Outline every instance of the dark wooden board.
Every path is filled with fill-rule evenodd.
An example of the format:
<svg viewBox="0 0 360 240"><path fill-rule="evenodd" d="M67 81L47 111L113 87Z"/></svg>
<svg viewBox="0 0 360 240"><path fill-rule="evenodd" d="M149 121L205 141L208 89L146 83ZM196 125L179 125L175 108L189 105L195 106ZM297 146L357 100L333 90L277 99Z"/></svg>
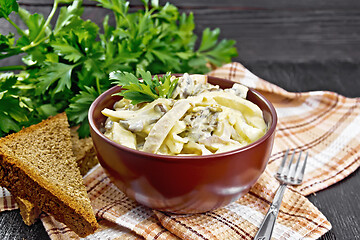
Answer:
<svg viewBox="0 0 360 240"><path fill-rule="evenodd" d="M360 62L360 7L356 7L338 8L334 9L300 8L250 8L232 7L225 4L223 8L206 6L191 8L191 1L186 1L187 5L182 1L184 12L194 12L196 23L196 33L200 36L203 29L209 27L213 29L217 27L221 29L221 38L236 39L239 53L239 61L266 61L270 59L274 61L299 63L313 61L323 62L328 61ZM102 18L108 12L93 5L85 8L83 19L90 19L101 26ZM47 16L51 8L51 4L44 4L50 0L42 0L43 5L24 5L31 12L39 12ZM4 34L14 29L4 20L0 19L1 27L0 32Z"/></svg>
<svg viewBox="0 0 360 240"><path fill-rule="evenodd" d="M236 39L239 56L233 60L238 61L259 77L276 84L290 91L328 90L337 92L348 97L360 97L360 1L350 0L312 0L294 1L280 0L276 1L228 0L200 0L196 1L186 0L173 0L172 2L183 12L194 12L196 24L196 32L199 36L203 29L219 27L221 31L220 38ZM309 200L320 209L333 225L333 229L323 236L321 240L335 240L360 239L360 172L358 170L347 178L322 191L308 196ZM18 211L0 212L0 239L25 239L29 240L42 239L49 239L40 221L28 228L22 221ZM19 3L30 12L40 12L46 16L51 10L52 0L20 0ZM84 19L90 19L100 25L103 17L109 11L96 7L94 1L85 1ZM14 29L4 20L0 18L0 34L6 34ZM0 61L0 66L20 63L20 59L14 58L9 61ZM141 8L141 1L131 1L131 7ZM24 28L20 20L15 17L15 22Z"/></svg>
<svg viewBox="0 0 360 240"><path fill-rule="evenodd" d="M330 232L323 236L322 240L335 239L343 239L345 240L360 239L360 196L359 192L360 186L360 171L358 170L345 179L315 194L311 194L308 198L328 219L331 223L333 228Z"/></svg>
<svg viewBox="0 0 360 240"><path fill-rule="evenodd" d="M240 62L256 75L289 91L297 92L302 91L307 91L324 90L333 91L348 97L360 97L360 69L359 64L350 62L342 62L332 61L322 62L313 61L301 63L277 62L270 61L256 62L249 62L245 60Z"/></svg>
<svg viewBox="0 0 360 240"><path fill-rule="evenodd" d="M219 7L224 8L231 7L246 8L269 9L287 9L292 8L313 9L317 8L328 9L350 9L360 6L360 2L356 0L344 0L340 1L336 0L307 0L297 1L279 0L275 1L261 0L198 0L159 0L160 4L164 5L165 3L170 2L180 8L204 8ZM52 4L53 0L19 0L19 3L26 5L35 5L39 6L44 5L48 5ZM139 0L131 0L129 1L132 6L136 5L142 5L142 2ZM96 1L84 0L84 5L95 5L98 3Z"/></svg>
<svg viewBox="0 0 360 240"><path fill-rule="evenodd" d="M38 221L33 225L29 227L23 223L19 210L14 210L12 211L0 212L0 239L5 240L45 240L50 239L46 231L45 230L41 221Z"/></svg>

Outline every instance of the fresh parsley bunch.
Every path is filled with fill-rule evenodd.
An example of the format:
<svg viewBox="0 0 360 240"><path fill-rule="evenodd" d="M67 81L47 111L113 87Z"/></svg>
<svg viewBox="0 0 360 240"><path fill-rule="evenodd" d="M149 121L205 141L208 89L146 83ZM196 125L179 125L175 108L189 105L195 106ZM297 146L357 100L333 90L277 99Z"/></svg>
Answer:
<svg viewBox="0 0 360 240"><path fill-rule="evenodd" d="M198 49L194 47L198 37L193 32L195 27L193 14L180 14L178 9L173 5L168 3L162 6L155 0L149 4L148 0L143 0L144 9L133 12L129 11L129 2L122 0L95 0L100 7L108 9L111 15L105 16L101 27L90 20L81 19L83 9L81 0L54 0L53 8L47 18L37 13L32 14L19 6L16 0L0 0L0 17L8 21L16 29L17 37L14 32L6 35L0 34L0 60L17 55L22 58L22 65L0 67L0 136L19 130L24 126L30 125L57 113L66 111L72 124L81 124L79 135L84 136L89 134L87 115L89 107L96 97L111 86L109 79L109 74L114 71L125 71L147 79L148 74L145 70L155 74L169 72L205 73L209 71L209 65L217 66L230 61L237 53L232 40L225 40L218 41L219 29L212 30L204 29ZM22 29L13 22L10 17L11 12L17 14L28 28ZM58 19L53 19L57 11ZM55 23L52 27L51 22Z"/></svg>

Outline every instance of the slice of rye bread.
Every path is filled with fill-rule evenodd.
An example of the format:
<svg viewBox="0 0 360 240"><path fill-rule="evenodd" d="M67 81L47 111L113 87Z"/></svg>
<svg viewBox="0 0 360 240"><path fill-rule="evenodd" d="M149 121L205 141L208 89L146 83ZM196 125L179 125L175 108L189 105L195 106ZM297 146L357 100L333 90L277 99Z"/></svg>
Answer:
<svg viewBox="0 0 360 240"><path fill-rule="evenodd" d="M35 223L42 211L35 205L29 201L25 199L19 197L15 197L15 200L18 205L23 221L26 225L30 226Z"/></svg>
<svg viewBox="0 0 360 240"><path fill-rule="evenodd" d="M62 113L24 129L17 133L12 134L0 139L0 184L8 189L12 195L28 200L38 208L53 215L55 219L63 223L80 236L84 237L94 232L98 227L80 172L75 162L75 158L73 154L69 127L67 118L65 113Z"/></svg>
<svg viewBox="0 0 360 240"><path fill-rule="evenodd" d="M72 146L73 152L75 156L77 165L79 169L82 176L84 176L91 168L95 166L98 162L98 161L91 137L80 139L77 131L78 127L71 127L70 129ZM30 226L35 223L39 216L42 211L35 205L25 199L19 197L15 197L15 201L16 201L19 207L21 216L23 220L26 225Z"/></svg>
<svg viewBox="0 0 360 240"><path fill-rule="evenodd" d="M77 165L79 169L82 176L83 176L92 168L97 164L98 164L98 160L96 154L95 148L94 148L92 140L90 137L86 138L79 139L79 136L77 131L78 127L73 127L70 129L71 133L72 148L76 159Z"/></svg>

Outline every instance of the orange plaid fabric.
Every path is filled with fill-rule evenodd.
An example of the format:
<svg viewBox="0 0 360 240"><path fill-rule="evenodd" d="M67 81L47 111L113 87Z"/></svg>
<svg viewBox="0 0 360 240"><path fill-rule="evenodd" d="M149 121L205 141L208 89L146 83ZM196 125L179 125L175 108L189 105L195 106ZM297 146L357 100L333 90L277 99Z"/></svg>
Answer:
<svg viewBox="0 0 360 240"><path fill-rule="evenodd" d="M239 63L231 63L213 71L210 75L229 79L259 90L273 103L277 111L279 119L274 146L267 168L260 178L247 194L235 202L227 206L207 213L187 215L175 215L157 211L144 207L129 199L111 183L109 179L99 165L94 168L83 178L97 219L101 227L96 233L87 237L89 239L252 239L269 207L279 183L275 179L273 175L287 148L309 151L309 156L304 183L298 187L290 188L286 191L273 234L273 239L316 239L331 229L331 225L323 214L303 196L323 189L344 178L357 169L360 164L359 157L360 153L356 152L359 147L359 141L356 137L360 134L360 98L349 99L332 92L323 91L302 93L290 93L255 76ZM47 214L43 213L41 219L51 239L78 239L77 235ZM17 207L9 193L4 189L0 189L0 210L9 210Z"/></svg>

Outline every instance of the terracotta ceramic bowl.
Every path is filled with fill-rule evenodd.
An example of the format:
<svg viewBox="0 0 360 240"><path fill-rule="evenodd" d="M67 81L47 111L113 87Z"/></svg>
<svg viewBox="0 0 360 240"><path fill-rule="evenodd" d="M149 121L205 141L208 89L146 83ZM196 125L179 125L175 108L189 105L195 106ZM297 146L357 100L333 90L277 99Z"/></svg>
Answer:
<svg viewBox="0 0 360 240"><path fill-rule="evenodd" d="M121 97L112 95L121 89L117 86L105 92L96 99L91 106L88 115L92 137L99 161L101 165L115 185L130 198L148 207L159 210L176 213L197 213L209 211L226 205L244 195L257 180L264 170L273 146L277 117L274 107L266 98L256 91L250 89L247 98L262 109L265 121L268 125L268 131L262 138L251 144L240 149L218 154L202 156L169 156L147 153L131 149L116 143L105 137L101 131L107 118L100 113L105 108L112 108L114 103ZM222 88L230 88L234 82L209 76L209 82L218 85Z"/></svg>

